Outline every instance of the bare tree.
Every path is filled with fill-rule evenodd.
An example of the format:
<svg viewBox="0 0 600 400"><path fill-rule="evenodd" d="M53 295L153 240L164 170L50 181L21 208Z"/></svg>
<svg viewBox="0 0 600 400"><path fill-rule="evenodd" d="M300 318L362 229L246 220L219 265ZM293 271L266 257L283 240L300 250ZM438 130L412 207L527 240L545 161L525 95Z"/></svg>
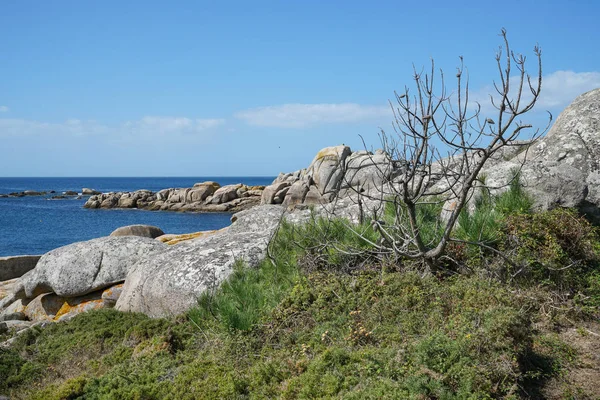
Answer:
<svg viewBox="0 0 600 400"><path fill-rule="evenodd" d="M503 28L500 34L504 42L496 54L496 59L500 80L494 83L495 94L490 96L494 117L485 115L480 104L469 99L468 77L461 58L456 74L456 91L448 93L445 85L443 72L436 73L433 61L429 73L414 71L414 93L407 86L402 93L395 93L395 105L390 102L394 115L394 133L387 133L382 130L380 136L385 150L391 157L396 173L393 179L386 183L386 189L379 191L380 199L395 208L395 223L385 223L374 217L373 225L380 233L383 240L378 245L379 249L400 257L423 261L429 271L435 270L448 245L453 239L452 235L459 216L466 206L475 186L484 184L477 181L486 161L512 146L526 146L541 135L540 129L534 131L532 125L521 122L519 117L530 111L538 100L542 84L542 65L540 48L536 45L533 50L537 63L537 71L533 79L525 69L526 57L510 50L506 32ZM440 220L440 234L433 241L427 241L422 233L423 221L419 219L418 207L434 201L444 201L452 206L447 208L445 217ZM525 130L531 131L526 141L520 140Z"/></svg>

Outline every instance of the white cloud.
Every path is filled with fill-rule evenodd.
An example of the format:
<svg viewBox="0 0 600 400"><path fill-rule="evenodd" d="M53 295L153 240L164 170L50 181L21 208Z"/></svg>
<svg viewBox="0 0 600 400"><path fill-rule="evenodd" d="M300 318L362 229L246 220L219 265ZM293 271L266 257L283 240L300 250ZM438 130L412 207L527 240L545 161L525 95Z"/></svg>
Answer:
<svg viewBox="0 0 600 400"><path fill-rule="evenodd" d="M378 118L391 116L391 111L389 107L385 106L368 106L352 103L342 103L340 104L287 104L275 106L261 107L242 111L235 114L235 117L242 120L248 124L257 126L285 128L303 128L323 124L349 123Z"/></svg>
<svg viewBox="0 0 600 400"><path fill-rule="evenodd" d="M8 112L9 110L10 109L6 106L0 105L0 112Z"/></svg>
<svg viewBox="0 0 600 400"><path fill-rule="evenodd" d="M560 111L574 100L579 95L593 89L600 88L600 72L583 72L579 73L571 71L556 71L543 76L541 93L534 110L540 111L549 110L555 112ZM494 99L500 98L493 86L489 85L471 93L470 97L473 102L479 102L482 108L482 113L488 113L494 110L490 102L490 94L494 95ZM517 77L511 77L511 93L515 94L517 87ZM523 101L531 100L531 93L525 83ZM532 76L532 85L537 83Z"/></svg>
<svg viewBox="0 0 600 400"><path fill-rule="evenodd" d="M103 135L108 139L113 138L119 141L132 137L149 137L181 135L198 135L224 124L224 119L194 119L175 117L162 117L148 116L140 119L111 126L92 120L69 119L63 122L55 123L21 119L0 118L0 136L63 136L67 135L78 136Z"/></svg>
<svg viewBox="0 0 600 400"><path fill-rule="evenodd" d="M544 108L555 108L564 107L571 103L577 96L593 89L600 88L600 72L584 72L578 73L571 71L556 71L543 77L542 88L538 106Z"/></svg>
<svg viewBox="0 0 600 400"><path fill-rule="evenodd" d="M126 130L134 134L149 135L163 135L186 134L198 134L224 124L226 120L220 119L193 119L182 117L170 117L146 116L139 120L126 122L123 126Z"/></svg>
<svg viewBox="0 0 600 400"><path fill-rule="evenodd" d="M41 122L32 120L18 119L0 118L0 136L27 136L36 135L53 136L69 134L70 135L81 136L106 133L109 131L109 128L94 121L84 121L73 119L67 120L61 123L57 123Z"/></svg>

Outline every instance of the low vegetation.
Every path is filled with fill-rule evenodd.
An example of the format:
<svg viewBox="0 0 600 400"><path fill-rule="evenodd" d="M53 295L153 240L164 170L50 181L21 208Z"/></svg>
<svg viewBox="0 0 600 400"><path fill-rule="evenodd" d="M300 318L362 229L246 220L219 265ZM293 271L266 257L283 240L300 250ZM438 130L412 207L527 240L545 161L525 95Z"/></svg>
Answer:
<svg viewBox="0 0 600 400"><path fill-rule="evenodd" d="M270 247L268 258L255 270L238 263L232 276L220 289L204 295L195 309L184 315L168 319L150 319L140 314L103 310L83 314L70 321L27 331L9 348L0 350L0 391L16 399L162 399L327 398L372 399L598 398L596 383L600 375L598 364L589 381L573 378L589 355L575 341L596 341L600 301L600 237L597 229L574 211L561 209L531 214L529 201L515 184L509 191L498 197L483 195L470 213L464 211L443 267L437 275L423 275L416 262L385 257L372 246L383 240L368 221L351 231L344 220L325 220L315 217L305 226L282 225ZM430 236L436 235L438 211L434 202L419 211ZM573 335L568 342L563 333L568 330ZM486 246L469 245L477 239Z"/></svg>

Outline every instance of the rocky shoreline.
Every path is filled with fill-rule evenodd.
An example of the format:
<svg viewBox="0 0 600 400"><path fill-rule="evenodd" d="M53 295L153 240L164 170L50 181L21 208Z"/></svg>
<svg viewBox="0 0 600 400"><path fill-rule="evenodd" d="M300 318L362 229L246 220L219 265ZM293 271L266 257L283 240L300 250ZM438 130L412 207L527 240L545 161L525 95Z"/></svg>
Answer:
<svg viewBox="0 0 600 400"><path fill-rule="evenodd" d="M145 190L90 195L85 208L138 208L150 210L221 212L234 212L231 225L221 230L180 235L165 235L156 227L125 227L110 236L72 244L47 252L38 260L22 260L28 264L0 285L0 329L19 331L36 324L64 320L90 309L113 307L121 311L141 312L153 317L182 313L194 305L201 294L218 286L232 274L236 260L243 260L252 268L266 257L268 244L283 218L293 224L309 220L312 206L316 214L341 216L356 222L360 215L382 206L381 198L375 195L392 182L401 167L393 162L385 152L351 151L349 147L342 145L321 149L307 168L288 174L281 174L267 187L251 187L240 184L223 186L211 181L199 183L190 188L174 188L153 192ZM547 136L531 146L526 161L522 152L508 152L493 160L483 169L489 185L500 187L512 179L514 167L522 164L521 177L523 188L533 199L537 208L571 207L579 209L591 220L600 221L600 89L579 96L559 117ZM357 199L359 193L374 195L369 198Z"/></svg>
<svg viewBox="0 0 600 400"><path fill-rule="evenodd" d="M84 208L95 209L99 208L106 209L116 208L129 209L134 208L155 211L181 211L204 212L237 212L251 208L259 204L265 186L249 186L242 184L238 184L222 186L217 182L207 181L205 182L197 183L191 188L169 188L154 192L147 190L139 190L131 192L112 192L93 195L84 203Z"/></svg>

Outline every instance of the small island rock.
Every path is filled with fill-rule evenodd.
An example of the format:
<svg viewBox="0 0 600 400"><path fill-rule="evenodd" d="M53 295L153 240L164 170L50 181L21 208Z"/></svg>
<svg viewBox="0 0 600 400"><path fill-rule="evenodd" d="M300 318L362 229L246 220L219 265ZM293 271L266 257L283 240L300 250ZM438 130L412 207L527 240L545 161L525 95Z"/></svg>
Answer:
<svg viewBox="0 0 600 400"><path fill-rule="evenodd" d="M118 228L110 234L111 237L126 236L134 236L150 238L154 239L165 234L161 229L155 226L145 225L131 225Z"/></svg>

